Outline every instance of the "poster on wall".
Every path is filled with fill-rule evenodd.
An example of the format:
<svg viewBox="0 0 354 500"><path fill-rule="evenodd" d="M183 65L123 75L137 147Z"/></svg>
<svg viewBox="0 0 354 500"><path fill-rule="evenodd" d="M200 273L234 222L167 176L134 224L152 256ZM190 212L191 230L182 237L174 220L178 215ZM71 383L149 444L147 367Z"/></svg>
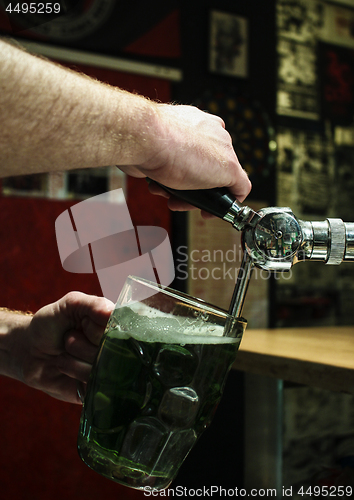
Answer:
<svg viewBox="0 0 354 500"><path fill-rule="evenodd" d="M337 200L336 207L336 216L341 218L345 221L350 222L354 220L354 209L353 205L354 193L354 171L353 167L354 163L354 145L336 145L335 155L336 169L336 175L337 191L340 195ZM354 279L353 281L353 287L354 285Z"/></svg>
<svg viewBox="0 0 354 500"><path fill-rule="evenodd" d="M277 191L278 195L277 206L290 206L298 216L302 215L322 217L329 216L334 196L334 153L332 143L322 133L281 127L278 131L277 137L278 151L277 178Z"/></svg>
<svg viewBox="0 0 354 500"><path fill-rule="evenodd" d="M278 70L277 113L283 115L299 118L312 119L319 119L319 103L317 87L318 85L316 69L316 53L314 47L310 44L304 44L285 39L279 39L277 48L279 65Z"/></svg>
<svg viewBox="0 0 354 500"><path fill-rule="evenodd" d="M325 118L336 118L335 123L348 124L348 120L338 122L339 100L343 99L342 114L346 105L348 114L353 115L351 104L344 103L343 95L339 96L337 92L349 92L344 88L343 77L343 68L345 64L353 66L353 60L349 50L354 48L354 9L333 3L316 0L278 0L277 5L278 63L277 114L298 118L317 120L321 118L321 108L325 106ZM333 93L330 97L331 103L323 95L324 90ZM329 79L337 79L336 83L329 89ZM328 43L333 44L331 52L323 47ZM353 76L346 74L347 82ZM338 78L342 80L340 90ZM334 91L337 95L333 96Z"/></svg>
<svg viewBox="0 0 354 500"><path fill-rule="evenodd" d="M354 9L353 11L354 3L350 0L348 2L348 7L341 5L335 5L333 1L325 4L325 10L324 23L319 34L321 40L340 45L354 48L354 33L353 29L354 21ZM343 0L340 2L344 4ZM333 0L338 2L338 0ZM350 6L353 8L348 8Z"/></svg>
<svg viewBox="0 0 354 500"><path fill-rule="evenodd" d="M242 77L244 78L248 76L248 22L246 18L219 11L211 11L210 16L210 43L209 66L210 71L216 73L237 77Z"/></svg>
<svg viewBox="0 0 354 500"><path fill-rule="evenodd" d="M308 42L313 43L316 39L320 30L322 29L324 22L324 3L319 0L277 0L277 13L276 11L277 21L278 35L299 42Z"/></svg>
<svg viewBox="0 0 354 500"><path fill-rule="evenodd" d="M315 120L319 118L318 83L316 61L316 44L319 32L322 28L324 21L324 4L317 0L300 0L295 2L291 0L277 0L277 18L278 40L277 50L278 58L277 114Z"/></svg>
<svg viewBox="0 0 354 500"><path fill-rule="evenodd" d="M330 119L333 124L337 125L348 126L353 123L354 107L354 49L330 44L319 43L319 63L321 75L321 101L322 115L323 119Z"/></svg>

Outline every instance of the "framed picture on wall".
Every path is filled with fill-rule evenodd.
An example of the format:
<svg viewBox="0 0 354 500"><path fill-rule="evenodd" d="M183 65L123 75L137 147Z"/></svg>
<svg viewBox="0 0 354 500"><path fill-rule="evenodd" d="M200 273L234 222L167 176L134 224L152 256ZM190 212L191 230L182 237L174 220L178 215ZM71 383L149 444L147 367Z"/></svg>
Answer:
<svg viewBox="0 0 354 500"><path fill-rule="evenodd" d="M214 10L210 12L210 34L209 57L209 70L212 72L237 77L248 78L248 47L249 43L248 36L248 21L245 17Z"/></svg>

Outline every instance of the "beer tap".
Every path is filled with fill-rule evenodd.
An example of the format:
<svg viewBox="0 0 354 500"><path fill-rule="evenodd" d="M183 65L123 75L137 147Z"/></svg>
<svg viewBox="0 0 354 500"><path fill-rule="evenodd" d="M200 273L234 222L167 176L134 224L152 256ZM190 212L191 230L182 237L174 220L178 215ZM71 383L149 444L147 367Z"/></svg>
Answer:
<svg viewBox="0 0 354 500"><path fill-rule="evenodd" d="M304 221L297 218L289 207L269 207L256 211L247 206L242 206L226 188L218 188L202 190L177 190L162 186L167 191L176 197L183 200L232 224L235 229L242 232L242 245L244 253L242 263L237 278L229 309L229 313L235 318L241 315L249 281L254 267L273 272L289 271L294 264L308 260L321 261L328 265L338 265L346 261L354 262L354 222L345 223L340 218L328 218L323 221Z"/></svg>

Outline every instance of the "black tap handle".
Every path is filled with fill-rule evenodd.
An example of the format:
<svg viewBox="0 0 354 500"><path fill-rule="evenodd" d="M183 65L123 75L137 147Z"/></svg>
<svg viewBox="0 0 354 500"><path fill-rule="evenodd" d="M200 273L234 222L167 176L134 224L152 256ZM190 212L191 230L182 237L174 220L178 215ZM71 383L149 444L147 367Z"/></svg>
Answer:
<svg viewBox="0 0 354 500"><path fill-rule="evenodd" d="M198 208L216 216L222 218L228 213L230 208L235 203L236 199L227 188L217 188L197 190L176 190L157 183L165 190L174 196Z"/></svg>

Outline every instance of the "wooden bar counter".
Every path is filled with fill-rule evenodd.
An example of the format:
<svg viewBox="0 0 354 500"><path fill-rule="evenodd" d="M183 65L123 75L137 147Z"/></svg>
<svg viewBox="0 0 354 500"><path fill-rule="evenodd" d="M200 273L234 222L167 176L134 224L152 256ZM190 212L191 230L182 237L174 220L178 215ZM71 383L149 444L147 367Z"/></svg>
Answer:
<svg viewBox="0 0 354 500"><path fill-rule="evenodd" d="M283 380L330 390L350 393L354 394L354 327L350 326L328 327L261 329L246 329L236 360L233 367L235 369L256 374L274 377Z"/></svg>

